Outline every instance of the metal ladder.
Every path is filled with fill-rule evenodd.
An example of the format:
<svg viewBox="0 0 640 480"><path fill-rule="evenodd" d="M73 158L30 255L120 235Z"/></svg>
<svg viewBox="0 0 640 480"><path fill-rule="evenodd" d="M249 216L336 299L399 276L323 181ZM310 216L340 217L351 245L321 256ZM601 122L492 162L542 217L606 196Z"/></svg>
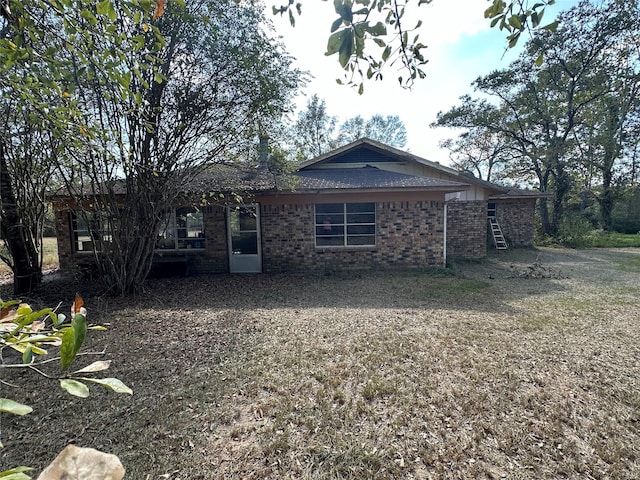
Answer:
<svg viewBox="0 0 640 480"><path fill-rule="evenodd" d="M495 217L489 217L488 219L493 238L496 249L501 250L506 250L508 247L505 239L501 229Z"/></svg>

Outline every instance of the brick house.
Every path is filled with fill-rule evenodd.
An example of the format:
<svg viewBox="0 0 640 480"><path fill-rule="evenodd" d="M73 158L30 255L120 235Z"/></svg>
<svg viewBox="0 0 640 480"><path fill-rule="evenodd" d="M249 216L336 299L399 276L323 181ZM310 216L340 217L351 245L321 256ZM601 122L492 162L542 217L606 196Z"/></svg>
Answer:
<svg viewBox="0 0 640 480"><path fill-rule="evenodd" d="M173 264L184 265L185 272L220 273L331 271L374 268L443 266L448 256L471 258L484 257L493 242L488 226L488 218L494 219L501 227L507 243L514 246L532 245L534 236L534 211L536 199L542 196L534 192L503 188L369 139L362 139L301 164L295 174L275 175L263 169L245 178L241 185L218 173L207 178L203 176L190 193L242 191L243 203L216 204L203 207L185 203L168 212L156 246L155 264L159 268ZM91 231L61 198L54 203L61 269L70 269L92 261Z"/></svg>

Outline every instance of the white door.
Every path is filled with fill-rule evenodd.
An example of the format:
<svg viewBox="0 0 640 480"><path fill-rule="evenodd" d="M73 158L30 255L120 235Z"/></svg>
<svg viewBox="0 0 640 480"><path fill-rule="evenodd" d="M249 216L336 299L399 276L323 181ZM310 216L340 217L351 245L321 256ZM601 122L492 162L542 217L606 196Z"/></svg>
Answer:
<svg viewBox="0 0 640 480"><path fill-rule="evenodd" d="M238 205L228 206L227 224L228 228L229 262L231 273L258 273L262 271L259 207L256 203L249 205Z"/></svg>

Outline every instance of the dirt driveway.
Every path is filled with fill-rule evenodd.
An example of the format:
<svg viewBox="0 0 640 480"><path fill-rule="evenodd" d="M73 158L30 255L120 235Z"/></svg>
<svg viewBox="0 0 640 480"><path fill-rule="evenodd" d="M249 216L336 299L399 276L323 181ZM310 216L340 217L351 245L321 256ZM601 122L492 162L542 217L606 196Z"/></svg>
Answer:
<svg viewBox="0 0 640 480"><path fill-rule="evenodd" d="M598 250L534 249L493 253L484 261L456 263L451 271L367 272L330 276L259 275L194 277L151 281L144 296L123 301L86 294L91 320L111 323L108 331L91 334L88 349L106 349L114 374L134 389L134 396L120 396L93 388L90 399L71 398L52 383L34 392L32 374L3 373L3 380L23 388L2 387L2 393L35 406L32 416L2 419L2 466L27 464L40 468L70 441L120 455L131 479L357 479L498 478L521 479L560 478L640 479L640 249ZM58 295L74 286L51 283L49 289Z"/></svg>

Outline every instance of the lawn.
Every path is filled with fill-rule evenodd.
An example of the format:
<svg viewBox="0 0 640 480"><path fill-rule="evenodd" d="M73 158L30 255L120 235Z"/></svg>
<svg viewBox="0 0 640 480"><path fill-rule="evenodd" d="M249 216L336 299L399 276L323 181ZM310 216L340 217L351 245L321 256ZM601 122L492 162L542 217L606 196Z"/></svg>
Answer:
<svg viewBox="0 0 640 480"><path fill-rule="evenodd" d="M81 285L92 321L111 322L107 332L91 332L87 348L96 351L105 348L114 374L135 390L133 396L121 396L93 387L90 399L72 398L52 383L33 393L33 374L1 371L5 381L23 388L2 387L4 394L35 406L33 415L2 418L2 466L29 464L41 469L69 442L118 454L132 479L370 479L487 478L529 479L552 478L640 478L640 299L640 249L556 249L518 250L496 253L481 262L458 262L453 271L371 272L330 276L257 275L200 276L149 281L145 294L133 299L113 299L94 295L90 284ZM33 302L72 297L78 285L51 279Z"/></svg>
<svg viewBox="0 0 640 480"><path fill-rule="evenodd" d="M55 237L43 237L43 270L50 270L58 267L57 241ZM0 261L0 274L5 274L10 273L9 267L4 263ZM3 241L0 241L0 251L6 251Z"/></svg>

